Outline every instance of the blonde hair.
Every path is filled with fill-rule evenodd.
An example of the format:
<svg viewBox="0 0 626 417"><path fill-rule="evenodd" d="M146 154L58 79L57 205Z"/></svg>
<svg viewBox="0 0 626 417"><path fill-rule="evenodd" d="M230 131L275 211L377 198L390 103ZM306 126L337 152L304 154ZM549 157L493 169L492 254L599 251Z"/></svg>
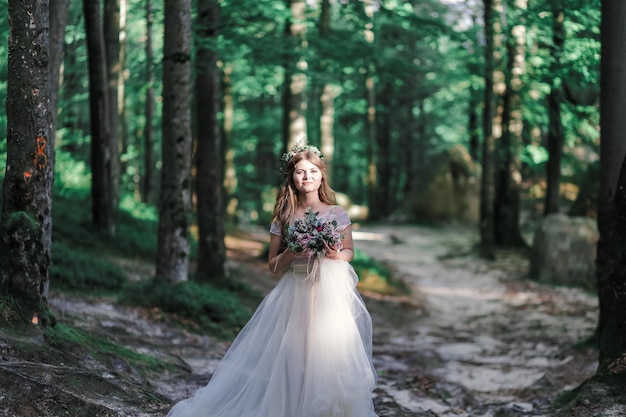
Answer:
<svg viewBox="0 0 626 417"><path fill-rule="evenodd" d="M295 215L298 194L293 179L296 164L303 160L307 160L313 164L320 170L322 177L320 186L318 190L319 199L323 203L333 205L335 204L335 193L328 183L328 177L324 162L318 153L313 150L308 149L294 153L287 162L284 172L284 179L275 203L272 222L276 222L280 224L283 230L284 237L286 229Z"/></svg>

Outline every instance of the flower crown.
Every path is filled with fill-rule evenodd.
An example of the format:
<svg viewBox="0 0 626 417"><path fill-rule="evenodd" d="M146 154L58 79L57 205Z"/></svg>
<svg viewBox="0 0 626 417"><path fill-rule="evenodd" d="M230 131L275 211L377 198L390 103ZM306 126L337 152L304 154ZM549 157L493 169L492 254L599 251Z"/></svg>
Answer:
<svg viewBox="0 0 626 417"><path fill-rule="evenodd" d="M286 169L289 162L296 154L303 152L314 152L323 162L324 157L321 151L315 146L311 145L307 145L306 142L298 142L293 146L289 152L285 153L281 156L280 163L280 168L282 173L285 174Z"/></svg>

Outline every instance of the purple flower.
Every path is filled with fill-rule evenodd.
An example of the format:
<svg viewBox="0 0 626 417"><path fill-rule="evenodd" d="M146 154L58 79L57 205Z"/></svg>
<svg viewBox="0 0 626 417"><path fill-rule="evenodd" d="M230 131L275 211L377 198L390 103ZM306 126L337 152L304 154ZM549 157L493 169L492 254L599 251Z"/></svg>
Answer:
<svg viewBox="0 0 626 417"><path fill-rule="evenodd" d="M318 217L319 212L314 212L309 208L303 219L297 219L293 224L288 227L285 239L289 249L294 252L303 254L310 257L321 253L324 248L323 241L332 244L339 244L342 238L341 234L337 229L337 224L336 220L328 221L323 220Z"/></svg>

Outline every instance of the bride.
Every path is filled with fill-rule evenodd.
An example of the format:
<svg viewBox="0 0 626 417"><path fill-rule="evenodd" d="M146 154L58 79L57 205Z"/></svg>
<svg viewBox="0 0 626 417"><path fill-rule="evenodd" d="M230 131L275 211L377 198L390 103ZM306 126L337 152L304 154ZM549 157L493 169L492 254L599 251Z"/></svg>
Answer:
<svg viewBox="0 0 626 417"><path fill-rule="evenodd" d="M198 390L193 397L177 403L166 417L376 417L371 396L377 380L372 361L372 329L371 318L356 288L358 279L350 263L354 256L350 217L343 208L334 204L334 193L328 183L322 154L315 146L299 144L281 158L284 180L274 208L274 218L270 227L269 269L283 277L263 300L250 320L235 339L206 386ZM339 241L323 244L323 249L313 256L288 249L289 226L311 214L316 213L317 221L335 225L342 237Z"/></svg>

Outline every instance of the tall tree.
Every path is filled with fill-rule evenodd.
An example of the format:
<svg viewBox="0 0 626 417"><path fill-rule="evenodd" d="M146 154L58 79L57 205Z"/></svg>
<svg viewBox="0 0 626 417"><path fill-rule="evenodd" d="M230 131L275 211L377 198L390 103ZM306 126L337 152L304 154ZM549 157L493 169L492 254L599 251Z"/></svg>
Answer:
<svg viewBox="0 0 626 417"><path fill-rule="evenodd" d="M217 48L218 30L220 18L220 9L219 0L198 0L196 59L196 123L197 121L196 172L197 217L199 236L196 279L203 281L215 281L225 278L225 229L223 173L224 159L221 130L218 115L220 108L219 74Z"/></svg>
<svg viewBox="0 0 626 417"><path fill-rule="evenodd" d="M483 140L481 157L482 165L480 200L480 222L479 226L480 236L480 252L483 257L490 258L495 258L494 247L495 240L494 229L494 217L493 212L494 190L493 165L494 139L493 129L494 75L494 53L493 0L483 0L484 12L485 47L484 51L485 61L484 75L485 79L484 92L483 127Z"/></svg>
<svg viewBox="0 0 626 417"><path fill-rule="evenodd" d="M61 75L61 68L64 56L65 34L68 18L69 0L59 0L50 3L50 19L49 17L50 30L50 95L52 122L52 127L51 136L55 137L57 115L58 109L57 109L59 93L59 87Z"/></svg>
<svg viewBox="0 0 626 417"><path fill-rule="evenodd" d="M159 203L159 216L156 272L157 278L177 282L187 280L190 245L189 240L189 218L191 203L191 171L192 149L190 97L191 86L191 0L165 0L164 17L163 80L162 150L161 185Z"/></svg>
<svg viewBox="0 0 626 417"><path fill-rule="evenodd" d="M49 0L9 0L8 7L10 25L8 62L7 115L7 163L3 186L3 201L0 232L0 289L23 301L23 319L35 320L38 315L42 324L47 324L49 318L46 312L46 295L49 282L51 256L53 161L52 110L50 100L50 63Z"/></svg>
<svg viewBox="0 0 626 417"><path fill-rule="evenodd" d="M306 96L307 84L307 77L305 72L307 68L304 52L306 45L306 2L302 0L286 0L291 12L291 17L286 26L287 45L289 50L285 63L285 79L284 102L283 142L286 149L290 148L298 141L306 137L307 128L306 123L306 116L307 100Z"/></svg>
<svg viewBox="0 0 626 417"><path fill-rule="evenodd" d="M224 185L225 199L231 203L226 209L225 214L228 220L235 220L235 216L237 200L231 198L235 193L237 186L237 178L234 157L235 153L232 145L232 141L234 122L234 98L232 92L232 75L233 69L231 64L224 65L223 76L223 104L224 108L223 127L224 163ZM270 151L270 158L274 154ZM271 137L266 139L271 141Z"/></svg>
<svg viewBox="0 0 626 417"><path fill-rule="evenodd" d="M520 224L520 214L521 208L520 193L521 183L520 162L517 156L520 145L523 125L520 92L524 70L525 56L525 27L521 18L523 11L526 7L526 0L517 0L504 11L505 15L501 21L508 22L505 39L506 51L506 61L504 75L504 88L501 123L502 127L497 153L495 191L494 202L494 233L495 243L500 246L524 246L525 243L521 235Z"/></svg>
<svg viewBox="0 0 626 417"><path fill-rule="evenodd" d="M326 168L329 178L332 177L332 163L334 151L334 136L333 132L334 118L334 100L335 90L332 84L327 81L322 84L320 100L321 107L320 126L320 136L321 150L325 157L325 162ZM328 40L331 30L330 18L331 14L331 5L330 0L322 0L319 25L319 35L321 39ZM322 77L326 80L330 77Z"/></svg>
<svg viewBox="0 0 626 417"><path fill-rule="evenodd" d="M365 125L367 148L367 163L368 169L366 178L368 195L368 203L370 207L377 207L377 191L379 183L378 179L376 137L377 139L376 122L376 103L375 66L373 61L369 60L365 63L367 75L365 89L366 89L367 111ZM376 5L373 0L366 0L364 4L366 16L368 20L364 29L364 36L367 44L373 45L375 39L374 26L374 14ZM377 217L377 213L372 213L373 218Z"/></svg>
<svg viewBox="0 0 626 417"><path fill-rule="evenodd" d="M113 149L116 144L111 142L111 135L109 114L110 110L107 82L106 61L101 15L101 5L100 0L83 0L83 6L88 47L90 120L91 131L92 209L93 220L96 226L101 230L111 234L115 232L115 225L114 214L115 210L113 163Z"/></svg>
<svg viewBox="0 0 626 417"><path fill-rule="evenodd" d="M549 156L546 175L547 187L544 210L544 214L558 213L559 209L559 203L561 176L561 164L564 142L564 134L561 114L562 86L560 74L560 58L565 40L565 29L564 25L565 15L565 6L563 0L552 0L550 4L552 13L552 30L553 28L551 51L550 55L552 60L550 67L551 87L548 99L549 128L548 133L548 152Z"/></svg>
<svg viewBox="0 0 626 417"><path fill-rule="evenodd" d="M626 106L626 14L626 3L621 0L602 0L601 46L601 101L600 105L601 117L601 175L598 220L600 235L597 251L597 280L599 297L600 315L598 328L599 342L599 363L597 374L600 378L613 381L623 387L626 380L626 162L626 118L623 111Z"/></svg>
<svg viewBox="0 0 626 417"><path fill-rule="evenodd" d="M113 201L113 206L117 207L120 196L120 151L121 147L120 138L120 117L119 88L120 84L123 83L122 72L121 46L120 41L121 18L120 9L120 0L104 0L104 10L103 31L105 51L105 58L107 73L107 89L109 108L109 114L108 129L112 146L110 147L111 151L110 165L111 167L111 185Z"/></svg>
<svg viewBox="0 0 626 417"><path fill-rule="evenodd" d="M154 62L153 39L153 27L154 19L151 0L146 0L145 4L146 22L146 41L145 45L146 55L146 63L147 83L145 103L145 124L143 138L143 175L141 176L142 184L141 190L142 200L145 202L151 201L152 190L153 166L153 150L154 138L153 120L155 113Z"/></svg>

